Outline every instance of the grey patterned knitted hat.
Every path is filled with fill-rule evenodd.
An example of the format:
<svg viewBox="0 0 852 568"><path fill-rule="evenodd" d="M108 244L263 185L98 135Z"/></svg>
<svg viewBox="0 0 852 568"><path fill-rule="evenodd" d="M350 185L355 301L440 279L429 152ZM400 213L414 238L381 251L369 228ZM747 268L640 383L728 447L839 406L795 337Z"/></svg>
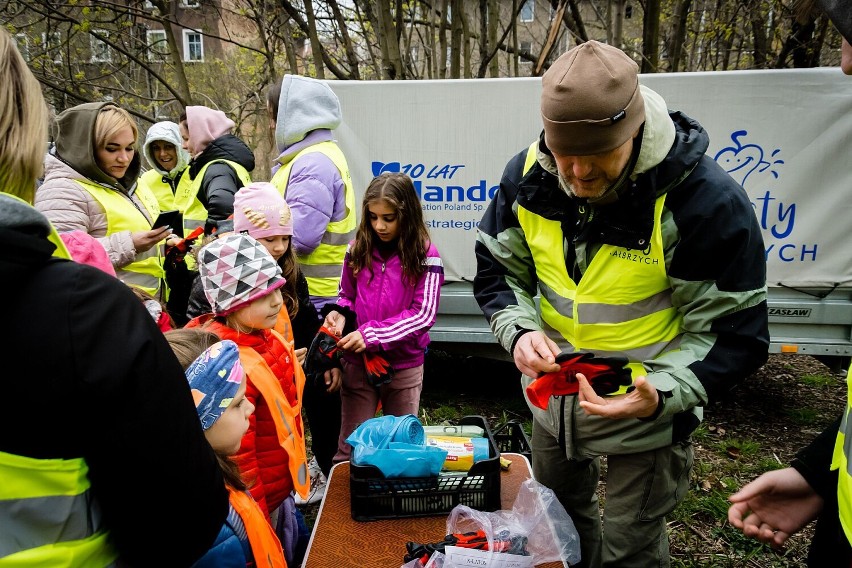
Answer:
<svg viewBox="0 0 852 568"><path fill-rule="evenodd" d="M233 312L251 302L268 294L284 285L285 281L281 269L262 244L255 239L245 234L230 234L215 240L202 248L199 255L199 271L204 291L215 315L223 316Z"/></svg>

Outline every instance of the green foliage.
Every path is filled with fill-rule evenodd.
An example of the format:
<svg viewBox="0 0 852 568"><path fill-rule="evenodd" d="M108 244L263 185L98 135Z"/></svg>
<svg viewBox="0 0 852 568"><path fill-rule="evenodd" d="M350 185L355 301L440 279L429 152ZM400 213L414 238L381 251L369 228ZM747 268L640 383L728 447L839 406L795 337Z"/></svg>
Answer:
<svg viewBox="0 0 852 568"><path fill-rule="evenodd" d="M795 408L786 410L786 413L795 423L803 426L816 424L821 419L821 414L819 410L808 407L804 407L802 408Z"/></svg>
<svg viewBox="0 0 852 568"><path fill-rule="evenodd" d="M830 375L820 374L806 374L797 378L802 384L815 387L829 387L835 385L838 379Z"/></svg>

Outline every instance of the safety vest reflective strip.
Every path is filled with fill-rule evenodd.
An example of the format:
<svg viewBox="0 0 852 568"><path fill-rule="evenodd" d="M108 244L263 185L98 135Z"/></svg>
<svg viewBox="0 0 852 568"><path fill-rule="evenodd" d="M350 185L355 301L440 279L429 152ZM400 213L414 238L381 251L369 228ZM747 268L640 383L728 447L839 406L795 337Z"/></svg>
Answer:
<svg viewBox="0 0 852 568"><path fill-rule="evenodd" d="M346 215L342 220L329 223L318 247L308 255L297 255L300 264L300 268L306 277L311 296L337 296L347 244L354 238L357 226L354 190L347 162L340 148L333 142L328 141L307 147L299 152L285 165L276 172L271 181L287 200L287 187L291 170L297 159L304 155L314 152L322 153L333 162L344 182L345 194Z"/></svg>
<svg viewBox="0 0 852 568"><path fill-rule="evenodd" d="M852 468L852 461L848 458L852 452L852 435L850 435L850 427L852 427L852 384L852 366L847 374L847 404L836 440L831 467L832 470L839 470L837 495L840 521L847 539L852 545Z"/></svg>
<svg viewBox="0 0 852 568"><path fill-rule="evenodd" d="M240 359L248 378L264 398L269 406L280 444L288 456L288 466L295 489L303 498L307 498L310 487L310 480L308 476L306 450L304 436L297 426L297 419L300 415L305 382L305 375L295 355L292 345L276 331L270 330L285 347L293 364L296 387L296 404L291 406L278 380L261 355L250 347L240 346Z"/></svg>
<svg viewBox="0 0 852 568"><path fill-rule="evenodd" d="M286 568L287 564L283 552L282 546L271 525L269 520L252 497L245 492L228 487L230 504L240 517L244 524L254 560L254 565L258 568Z"/></svg>
<svg viewBox="0 0 852 568"><path fill-rule="evenodd" d="M234 161L223 159L217 159L206 163L193 179L189 180L189 172L185 171L176 189L174 198L175 208L183 212L185 235L200 226L204 227L209 213L197 197L202 185L206 170L214 163L224 163L231 167L237 175L244 188L252 182L250 174L245 167Z"/></svg>
<svg viewBox="0 0 852 568"><path fill-rule="evenodd" d="M131 232L151 230L151 223L127 196L115 190L86 181L76 180L79 184L91 194L101 205L105 213L107 221L107 235L126 230ZM117 274L124 283L143 289L156 298L164 278L163 259L161 253L162 245L157 244L146 251L138 253L135 260L126 266L116 269ZM155 219L159 213L159 206L153 193L144 183L137 183L135 193L143 204L151 219Z"/></svg>
<svg viewBox="0 0 852 568"><path fill-rule="evenodd" d="M100 567L113 565L118 555L107 542L107 533L103 527L101 517L90 491L87 463L82 459L38 459L0 452L0 564L1 568L48 566L87 566Z"/></svg>
<svg viewBox="0 0 852 568"><path fill-rule="evenodd" d="M649 245L645 250L635 250L604 244L594 256L579 283L573 282L566 268L562 243L564 238L560 222L546 219L522 207L518 206L518 218L532 254L539 282L541 317L556 341L564 346L566 342L578 350L590 350L600 355L624 355L629 359L634 376L647 374L640 362L678 348L682 329L682 318L672 304L670 283L666 271L660 222L666 195L656 199L654 225ZM534 144L528 152L528 167L532 167L529 156L537 150Z"/></svg>

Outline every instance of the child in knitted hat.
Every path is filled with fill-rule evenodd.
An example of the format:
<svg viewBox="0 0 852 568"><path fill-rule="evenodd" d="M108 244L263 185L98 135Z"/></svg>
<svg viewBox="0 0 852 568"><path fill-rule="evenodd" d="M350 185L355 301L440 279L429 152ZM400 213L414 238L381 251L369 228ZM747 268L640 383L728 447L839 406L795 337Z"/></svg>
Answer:
<svg viewBox="0 0 852 568"><path fill-rule="evenodd" d="M257 408L235 459L244 478L255 480L250 492L264 511L270 515L274 526L279 508L288 498L292 504L291 493L294 489L301 494L308 495L308 481L301 408L305 377L291 344L273 329L283 304L280 288L285 284L280 268L261 243L247 235L230 233L202 247L198 257L200 278L213 313L189 321L187 328L200 327L235 342L240 348L240 358L248 379L245 397Z"/></svg>
<svg viewBox="0 0 852 568"><path fill-rule="evenodd" d="M286 309L282 309L275 329L294 345L299 362L304 366L307 350L321 325L316 309L310 299L307 279L300 270L291 239L294 229L290 208L277 188L269 182L255 182L239 190L234 200L234 231L252 236L263 244L281 268L287 283L281 288ZM310 374L307 378L303 400L305 414L311 433L311 448L313 457L309 465L311 476L311 491L308 500L296 495L296 504L305 505L320 500L324 494L324 486L336 452L340 428L341 404L339 391L342 383L342 371L338 362L334 368Z"/></svg>
<svg viewBox="0 0 852 568"><path fill-rule="evenodd" d="M307 349L319 326L318 315L309 298L307 281L299 269L291 244L293 225L289 206L275 187L267 182L253 182L237 192L234 201L234 212L231 231L247 234L260 242L279 265L286 282L281 289L286 310L281 311L275 330L297 347L296 354L302 363ZM193 318L212 311L199 279L193 286L189 302L188 317Z"/></svg>
<svg viewBox="0 0 852 568"><path fill-rule="evenodd" d="M169 331L166 336L185 370L205 437L217 455L229 493L230 511L212 547L193 565L197 568L230 565L247 565L277 567L287 567L281 544L258 505L246 490L246 485L231 457L238 449L244 434L248 430L254 407L245 397L246 383L237 345L230 341L220 341L215 334L196 328Z"/></svg>
<svg viewBox="0 0 852 568"><path fill-rule="evenodd" d="M290 208L275 186L267 182L253 182L237 192L234 202L233 231L253 237L265 247L281 269L286 282L281 288L285 308L281 310L274 329L293 345L299 363L303 365L307 350L321 325L317 312L310 298L307 280L300 270L291 241L294 230ZM338 365L334 368L319 372L307 377L303 400L305 416L310 426L313 458L309 464L311 479L311 491L308 499L295 498L298 505L316 502L324 495L323 484L336 452L340 427L341 405L339 391L342 381L342 371ZM193 288L189 303L191 318L211 311L199 279Z"/></svg>

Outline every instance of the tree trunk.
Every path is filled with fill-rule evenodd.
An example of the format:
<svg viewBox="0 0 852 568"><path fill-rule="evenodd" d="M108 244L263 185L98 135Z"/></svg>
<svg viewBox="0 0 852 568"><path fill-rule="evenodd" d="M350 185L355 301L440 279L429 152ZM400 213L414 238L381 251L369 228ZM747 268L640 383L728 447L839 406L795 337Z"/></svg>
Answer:
<svg viewBox="0 0 852 568"><path fill-rule="evenodd" d="M640 70L643 73L654 73L658 71L659 55L659 39L660 17L660 0L646 0L645 5L645 11L643 21L643 33L642 60Z"/></svg>
<svg viewBox="0 0 852 568"><path fill-rule="evenodd" d="M382 67L382 78L391 80L404 78L404 71L403 71L396 31L390 9L389 0L377 0L376 15L379 24L376 29L377 39L380 44L383 62Z"/></svg>
<svg viewBox="0 0 852 568"><path fill-rule="evenodd" d="M324 67L322 59L323 48L317 34L315 16L314 14L312 0L304 0L304 5L309 34L309 36L315 69L316 78L325 79L324 71Z"/></svg>
<svg viewBox="0 0 852 568"><path fill-rule="evenodd" d="M441 0L440 24L439 29L439 41L438 64L438 78L447 78L447 69L448 49L446 33L448 26L447 12L449 0Z"/></svg>
<svg viewBox="0 0 852 568"><path fill-rule="evenodd" d="M359 63L357 55L350 36L348 28L337 1L335 0L328 0L328 3L331 8L343 42L347 60L350 68L350 74L353 80L360 80Z"/></svg>
<svg viewBox="0 0 852 568"><path fill-rule="evenodd" d="M488 10L487 49L494 49L498 40L498 30L500 22L500 8L497 0L488 0ZM499 58L495 56L491 60L488 69L490 77L495 78L500 77L500 71ZM515 48L517 46L516 25L512 27L514 34L513 36ZM487 58L488 51L487 50L482 60ZM517 76L517 64L515 67L515 76ZM513 0L513 8L518 0ZM517 63L517 58L514 62Z"/></svg>
<svg viewBox="0 0 852 568"><path fill-rule="evenodd" d="M675 12L673 16L673 23L672 38L668 49L669 61L669 67L671 72L678 72L682 63L683 53L683 46L685 41L687 20L692 0L678 0L675 5Z"/></svg>
<svg viewBox="0 0 852 568"><path fill-rule="evenodd" d="M566 7L566 0L560 0L556 9L546 41L540 53L533 70L532 76L541 76L543 71L557 40L559 29L561 25Z"/></svg>
<svg viewBox="0 0 852 568"><path fill-rule="evenodd" d="M461 78L461 42L462 30L461 21L464 8L462 0L451 0L451 9L452 19L450 23L451 34L450 53L450 78L456 79Z"/></svg>

